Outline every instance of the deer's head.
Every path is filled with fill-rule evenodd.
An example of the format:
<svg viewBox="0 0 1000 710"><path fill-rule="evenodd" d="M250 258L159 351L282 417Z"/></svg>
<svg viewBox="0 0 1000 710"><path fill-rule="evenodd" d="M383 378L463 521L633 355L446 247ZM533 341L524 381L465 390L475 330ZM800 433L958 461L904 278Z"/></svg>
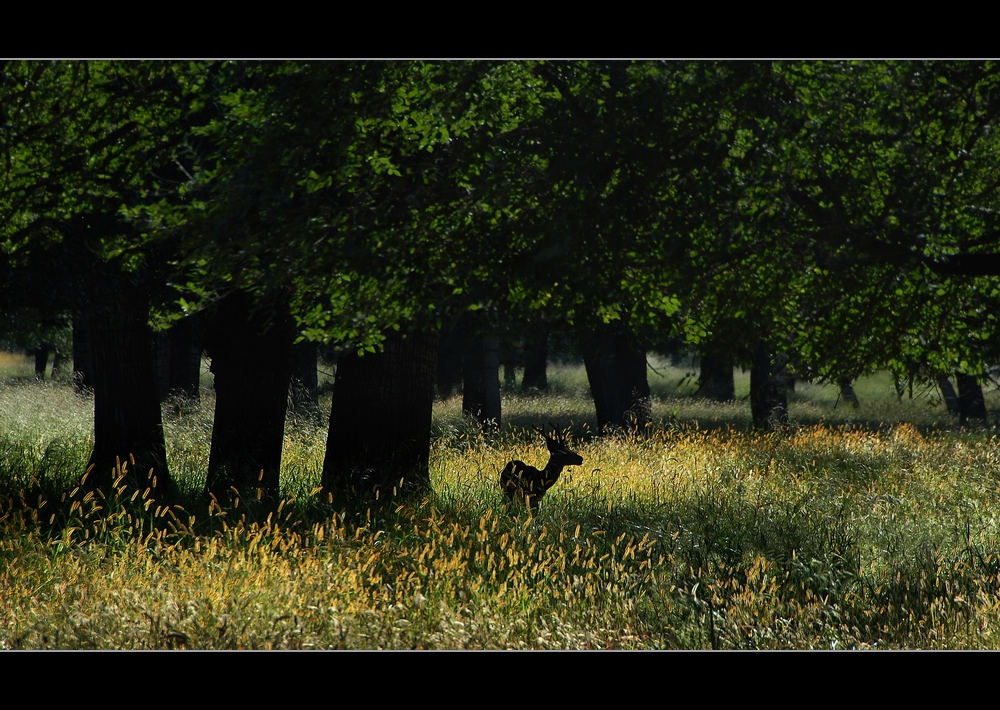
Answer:
<svg viewBox="0 0 1000 710"><path fill-rule="evenodd" d="M561 466L581 465L583 461L582 457L578 454L570 449L563 435L550 425L552 431L551 435L543 429L535 428L535 430L543 436L550 454L551 462Z"/></svg>

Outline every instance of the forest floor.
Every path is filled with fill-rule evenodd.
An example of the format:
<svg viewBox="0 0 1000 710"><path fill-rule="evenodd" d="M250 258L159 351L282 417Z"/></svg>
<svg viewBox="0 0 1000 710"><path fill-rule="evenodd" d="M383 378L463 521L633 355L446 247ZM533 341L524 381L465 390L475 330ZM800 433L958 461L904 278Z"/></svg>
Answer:
<svg viewBox="0 0 1000 710"><path fill-rule="evenodd" d="M0 649L863 649L1000 648L1000 451L992 426L960 428L933 390L918 388L898 399L890 377L878 375L854 384L861 404L855 409L838 400L837 388L799 383L790 399L791 426L768 434L750 430L747 375L737 372L737 401L723 404L692 399L696 371L652 360L653 424L641 434L593 436L593 411L582 366L552 364L549 393L537 397L504 392L502 431L486 436L463 420L458 399L435 403L431 466L432 494L373 511L340 512L316 497L326 436L325 411L288 420L282 470L283 505L267 520L249 520L236 509L224 511L158 505L152 492L121 489L106 497L83 495L76 485L92 444L92 401L61 382L34 383L29 359L0 353L0 604ZM584 465L567 469L534 517L505 511L496 479L505 462L515 457L540 467L548 455L532 427L547 422L566 430ZM203 486L210 444L213 397L208 384L199 402L164 405L170 472L192 497ZM989 391L988 409L999 410L997 392Z"/></svg>

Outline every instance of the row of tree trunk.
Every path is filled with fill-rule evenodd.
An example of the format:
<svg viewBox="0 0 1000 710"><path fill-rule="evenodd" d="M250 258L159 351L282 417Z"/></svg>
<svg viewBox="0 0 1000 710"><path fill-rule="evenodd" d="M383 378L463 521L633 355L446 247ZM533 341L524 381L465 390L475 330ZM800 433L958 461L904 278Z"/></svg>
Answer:
<svg viewBox="0 0 1000 710"><path fill-rule="evenodd" d="M578 345L583 358L595 406L598 429L603 432L618 428L642 428L651 420L650 397L646 367L646 352L627 327L621 322L598 326L595 330L578 332ZM510 360L504 361L500 338L484 322L474 314L467 317L454 329L443 334L437 376L439 397L452 396L461 383L463 413L488 430L497 428L502 417L499 373L502 365L509 385ZM524 370L521 391L528 394L547 390L548 331L543 328L527 330L523 351Z"/></svg>
<svg viewBox="0 0 1000 710"><path fill-rule="evenodd" d="M232 294L196 319L180 321L167 335L155 335L149 325L149 309L142 293L125 279L104 281L103 296L74 317L74 356L79 384L93 388L95 442L90 461L89 487L108 488L119 474L136 487L154 485L167 498L178 494L166 458L160 402L168 395L197 396L202 344L209 354L215 383L216 407L205 492L227 506L239 499L248 506L272 507L280 497L279 473L289 397L304 405L316 405L316 346L295 344L296 330L286 303L278 299L263 303L241 293ZM463 385L463 410L487 428L500 424L500 340L482 323L470 322L458 342L456 333L389 333L380 352L363 356L347 352L338 361L322 480L323 491L334 501L389 497L402 491L425 488L429 484L428 465L433 395L454 385L443 376L437 353L459 350ZM621 320L577 334L592 394L599 432L642 428L652 420L645 347ZM762 341L756 346L751 368L751 407L754 425L765 430L788 422L787 394L792 384L783 358ZM702 355L700 394L717 399L733 398L732 362L710 350ZM955 405L963 420L986 415L977 379L960 375ZM523 387L528 390L545 388L545 333L531 337Z"/></svg>
<svg viewBox="0 0 1000 710"><path fill-rule="evenodd" d="M948 411L958 416L960 424L964 425L973 420L985 421L987 417L984 394L979 379L967 374L959 373L955 375L958 388L957 394L948 377L940 376L937 380Z"/></svg>
<svg viewBox="0 0 1000 710"><path fill-rule="evenodd" d="M63 353L50 343L43 343L29 352L34 361L34 373L36 381L44 381L50 358L52 362L50 378L55 379L61 375L65 364L65 358Z"/></svg>
<svg viewBox="0 0 1000 710"><path fill-rule="evenodd" d="M88 465L87 488L106 490L123 482L139 488L154 486L161 499L173 500L180 494L171 476L165 450L161 406L164 396L197 396L202 345L210 356L215 392L215 411L205 493L227 506L239 500L244 509L270 509L280 498L279 474L289 396L293 403L314 407L317 401L316 346L295 344L296 329L286 304L277 299L263 304L242 293L232 294L195 319L181 321L165 334L154 334L149 325L150 309L140 290L123 280L105 281L104 298L86 299L72 320L76 385L94 391L94 445ZM368 494L384 498L395 490L427 486L430 425L438 335L392 335L381 353L362 357L352 354L340 357L334 384L334 404L322 480L324 490L339 501Z"/></svg>

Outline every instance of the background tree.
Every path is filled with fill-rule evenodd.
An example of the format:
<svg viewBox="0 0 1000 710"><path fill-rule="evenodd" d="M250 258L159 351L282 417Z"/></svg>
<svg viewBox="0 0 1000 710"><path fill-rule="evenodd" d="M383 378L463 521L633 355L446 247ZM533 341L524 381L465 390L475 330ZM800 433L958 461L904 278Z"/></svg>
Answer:
<svg viewBox="0 0 1000 710"><path fill-rule="evenodd" d="M14 273L49 287L57 283L64 308L74 307L74 329L87 332L95 402L95 438L90 485L106 487L118 462L127 462L135 483L144 482L150 471L167 493L173 488L167 468L155 378L151 309L165 299L170 245L163 235L130 218L130 210L173 193L177 182L185 178L175 159L184 139L183 122L193 75L186 65L140 62L10 62L3 66L5 125L3 143L5 178L1 195L4 248Z"/></svg>
<svg viewBox="0 0 1000 710"><path fill-rule="evenodd" d="M789 161L782 192L801 215L809 262L790 316L798 321L796 349L808 368L827 379L849 378L879 367L889 367L900 375L930 378L958 369L982 372L987 361L998 353L984 344L995 341L995 274L972 280L967 259L975 253L982 269L993 257L998 184L991 166L997 145L998 74L992 62L854 62L850 63L797 63L778 66L775 75L790 97L784 111L800 115L796 131L784 140Z"/></svg>

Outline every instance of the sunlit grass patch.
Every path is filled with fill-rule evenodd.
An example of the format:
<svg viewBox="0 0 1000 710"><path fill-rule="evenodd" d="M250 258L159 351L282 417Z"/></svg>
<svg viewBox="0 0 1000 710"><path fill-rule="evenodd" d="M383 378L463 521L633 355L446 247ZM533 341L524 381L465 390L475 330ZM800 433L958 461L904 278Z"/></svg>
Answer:
<svg viewBox="0 0 1000 710"><path fill-rule="evenodd" d="M765 434L750 431L747 402L711 403L657 394L653 425L643 432L594 436L592 403L566 384L550 396L504 396L505 427L489 435L463 417L459 399L435 403L430 469L433 493L367 515L348 516L317 498L327 423L290 414L282 456L282 507L266 520L247 520L236 510L167 508L156 501L155 492L124 490L106 499L72 492L89 455L93 402L66 387L27 383L0 388L2 487L0 510L0 648L478 648L751 648L1000 648L1000 440L987 428L933 427L926 418L913 425L888 417L896 395L870 406L885 408L886 417L836 418L845 410L798 385L799 404L818 408L817 422ZM584 465L567 468L534 515L502 507L498 473L511 458L542 467L549 453L534 427L548 422L565 431ZM210 391L194 402L166 403L164 419L171 470L191 499L201 492L208 460L214 400Z"/></svg>
<svg viewBox="0 0 1000 710"><path fill-rule="evenodd" d="M7 380L16 380L34 378L34 362L33 358L23 353L14 353L6 351L0 351L0 382Z"/></svg>

